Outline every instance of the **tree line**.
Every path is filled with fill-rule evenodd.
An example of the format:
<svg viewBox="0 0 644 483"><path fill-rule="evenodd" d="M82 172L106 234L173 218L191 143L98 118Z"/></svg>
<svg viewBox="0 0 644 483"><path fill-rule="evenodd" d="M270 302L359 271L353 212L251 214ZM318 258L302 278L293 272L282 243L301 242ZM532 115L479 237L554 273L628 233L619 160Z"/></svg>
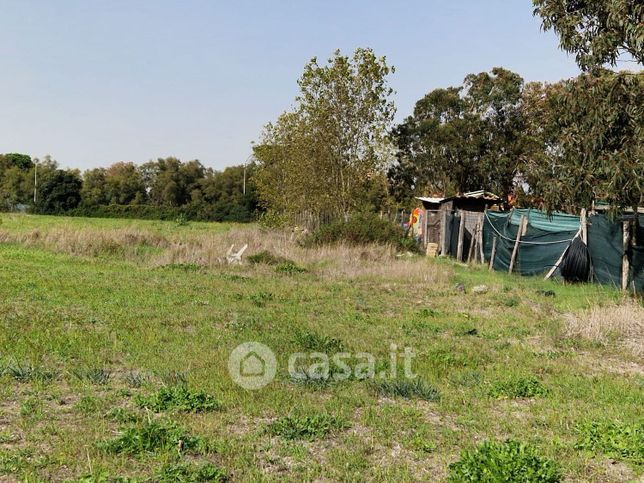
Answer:
<svg viewBox="0 0 644 483"><path fill-rule="evenodd" d="M384 211L413 206L415 196L439 195L444 196L480 189L491 191L519 205L573 213L596 202L607 202L614 211L644 205L643 125L644 121L644 6L638 0L533 0L535 14L541 18L543 29L556 31L562 49L574 55L582 73L577 77L553 83L527 82L518 74L502 67L467 75L460 85L434 89L417 101L412 114L394 126L395 107L388 79L395 69L370 49L358 48L350 57L337 50L326 63L311 58L298 81L300 91L292 108L267 125L253 150L257 162L248 167L245 195L243 166L232 166L220 172L205 167L198 161L183 162L173 157L141 164L120 163L83 172L62 169L49 157L37 162L22 154L0 155L0 208L8 209L27 204L32 212L153 218L185 217L200 220L250 220L265 211L269 220L288 221L303 213L348 219L353 212ZM607 63L614 66L625 52L638 70L617 72L603 68ZM33 186L36 169L39 181L37 189Z"/></svg>
<svg viewBox="0 0 644 483"><path fill-rule="evenodd" d="M61 169L56 161L48 156L41 160L33 159L28 155L11 153L0 155L0 207L5 210L26 209L34 213L94 216L173 219L184 217L188 219L208 221L249 221L255 218L258 206L256 190L249 181L244 188L244 178L252 177L256 165L228 167L219 172L207 167L197 160L183 162L176 158L162 158L139 165L129 162L118 162L106 168L89 169L82 173L78 170Z"/></svg>

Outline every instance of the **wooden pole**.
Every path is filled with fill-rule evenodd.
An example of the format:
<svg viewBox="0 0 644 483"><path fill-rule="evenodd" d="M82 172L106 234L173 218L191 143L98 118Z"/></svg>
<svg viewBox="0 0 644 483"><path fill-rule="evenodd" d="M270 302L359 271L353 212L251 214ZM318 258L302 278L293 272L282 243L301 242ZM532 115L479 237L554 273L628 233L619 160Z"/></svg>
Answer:
<svg viewBox="0 0 644 483"><path fill-rule="evenodd" d="M622 268L622 275L621 280L622 290L628 290L629 275L630 265L629 267L628 253L628 249L630 241L630 221L623 221L623 245Z"/></svg>
<svg viewBox="0 0 644 483"><path fill-rule="evenodd" d="M515 263L519 248L521 236L523 232L524 226L527 220L525 215L521 215L520 221L514 246L512 254L509 268L508 273L512 273Z"/></svg>
<svg viewBox="0 0 644 483"><path fill-rule="evenodd" d="M544 280L546 280L550 278L554 273L563 259L567 252L570 246L569 244L564 250L559 258L552 267L549 271L544 278ZM580 229L571 241L571 245L574 240L574 239L581 235L581 227Z"/></svg>
<svg viewBox="0 0 644 483"><path fill-rule="evenodd" d="M489 264L489 270L492 271L493 269L495 259L497 244L497 236L493 236L491 254Z"/></svg>
<svg viewBox="0 0 644 483"><path fill-rule="evenodd" d="M479 216L479 240L478 242L480 258L480 262L483 264L485 263L484 246L483 240L484 220L484 214L483 214Z"/></svg>
<svg viewBox="0 0 644 483"><path fill-rule="evenodd" d="M442 211L441 230L441 239L442 243L441 250L441 255L447 255L448 251L448 234L447 227L448 213L445 209ZM451 230L450 233L451 236Z"/></svg>
<svg viewBox="0 0 644 483"><path fill-rule="evenodd" d="M465 214L463 210L460 210L460 220L458 238L457 250L457 254L456 259L460 262L463 258L463 241L465 225Z"/></svg>
<svg viewBox="0 0 644 483"><path fill-rule="evenodd" d="M586 245L588 244L587 222L587 211L584 207L581 211L580 219L581 235L582 242Z"/></svg>
<svg viewBox="0 0 644 483"><path fill-rule="evenodd" d="M478 239L478 230L479 226L477 221L471 236L471 240L468 252L468 257L467 262L470 263L474 260L475 261Z"/></svg>
<svg viewBox="0 0 644 483"><path fill-rule="evenodd" d="M423 245L424 251L426 251L428 243L428 235L427 231L428 227L428 210L424 208L423 217Z"/></svg>

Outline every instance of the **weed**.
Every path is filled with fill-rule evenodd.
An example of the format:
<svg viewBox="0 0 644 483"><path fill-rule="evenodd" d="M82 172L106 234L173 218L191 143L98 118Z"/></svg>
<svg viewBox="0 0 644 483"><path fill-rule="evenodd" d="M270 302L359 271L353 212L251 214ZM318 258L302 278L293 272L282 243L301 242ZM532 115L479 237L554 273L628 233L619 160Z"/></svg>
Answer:
<svg viewBox="0 0 644 483"><path fill-rule="evenodd" d="M161 388L157 393L147 396L136 396L134 401L142 408L149 409L155 412L174 410L188 412L204 412L218 410L222 405L211 395L201 391L191 391L184 385Z"/></svg>
<svg viewBox="0 0 644 483"><path fill-rule="evenodd" d="M518 306L520 304L520 300L519 298L514 296L509 296L511 297L506 297L501 300L503 305L506 307L510 308Z"/></svg>
<svg viewBox="0 0 644 483"><path fill-rule="evenodd" d="M247 259L249 263L254 264L279 265L285 263L295 263L290 260L283 257L274 255L270 251L264 250L249 256L248 255Z"/></svg>
<svg viewBox="0 0 644 483"><path fill-rule="evenodd" d="M509 440L503 443L495 442L484 442L475 449L463 451L460 460L450 465L448 481L453 482L512 482L519 481L529 483L553 483L560 482L562 478L555 463L539 456L534 448L525 444Z"/></svg>
<svg viewBox="0 0 644 483"><path fill-rule="evenodd" d="M435 442L427 440L419 435L416 435L412 441L412 445L415 450L425 453L431 453L433 452L438 448Z"/></svg>
<svg viewBox="0 0 644 483"><path fill-rule="evenodd" d="M161 379L165 384L169 386L186 385L188 381L186 373L179 371L169 371L161 374Z"/></svg>
<svg viewBox="0 0 644 483"><path fill-rule="evenodd" d="M134 423L140 420L140 416L133 412L127 409L121 407L117 407L112 409L105 414L105 417L110 420L121 424Z"/></svg>
<svg viewBox="0 0 644 483"><path fill-rule="evenodd" d="M516 376L503 380L494 382L491 386L489 392L492 397L501 398L532 398L541 396L545 396L549 391L544 387L539 380L532 376L526 377Z"/></svg>
<svg viewBox="0 0 644 483"><path fill-rule="evenodd" d="M323 437L330 433L344 429L348 427L348 423L343 418L323 413L310 416L291 415L279 419L272 423L268 428L268 432L272 435L294 440L299 439L318 439Z"/></svg>
<svg viewBox="0 0 644 483"><path fill-rule="evenodd" d="M129 387L134 388L139 388L143 386L149 382L149 377L145 374L135 371L131 371L124 374L123 378Z"/></svg>
<svg viewBox="0 0 644 483"><path fill-rule="evenodd" d="M81 397L74 407L77 411L83 414L88 415L92 414L97 412L100 406L100 402L98 398L91 396L86 395Z"/></svg>
<svg viewBox="0 0 644 483"><path fill-rule="evenodd" d="M128 427L116 438L98 443L99 448L108 453L134 455L146 453L153 453L163 451L175 451L179 453L190 452L202 453L208 451L208 446L202 438L191 436L173 422L167 422L155 420L144 420L144 421Z"/></svg>
<svg viewBox="0 0 644 483"><path fill-rule="evenodd" d="M17 381L22 382L36 381L45 382L51 381L55 378L55 374L53 372L45 370L41 368L35 367L30 364L12 364L5 367L1 372L8 375Z"/></svg>
<svg viewBox="0 0 644 483"><path fill-rule="evenodd" d="M222 469L210 463L205 463L199 466L191 464L170 464L164 465L155 477L155 481L162 483L195 483L218 482L228 481L228 476Z"/></svg>
<svg viewBox="0 0 644 483"><path fill-rule="evenodd" d="M417 398L429 401L438 401L440 398L440 392L433 386L425 382L419 378L413 379L398 379L378 381L373 384L378 394L385 396L401 397L407 399Z"/></svg>
<svg viewBox="0 0 644 483"><path fill-rule="evenodd" d="M259 307L263 307L270 301L274 300L274 296L272 293L263 291L255 294L250 295L249 298L253 303L255 305Z"/></svg>
<svg viewBox="0 0 644 483"><path fill-rule="evenodd" d="M291 275L299 273L303 273L306 272L306 269L302 267L291 261L287 261L279 264L275 267L276 272Z"/></svg>
<svg viewBox="0 0 644 483"><path fill-rule="evenodd" d="M295 342L306 350L320 352L329 354L333 353L342 352L345 350L345 345L341 340L329 337L325 335L320 335L313 332L305 331L297 331L295 337Z"/></svg>
<svg viewBox="0 0 644 483"><path fill-rule="evenodd" d="M580 424L576 427L579 438L576 448L596 452L600 452L610 457L620 460L628 461L638 465L644 465L644 422L629 424L618 422L602 422L592 421Z"/></svg>
<svg viewBox="0 0 644 483"><path fill-rule="evenodd" d="M93 384L100 385L106 385L109 381L111 377L111 373L107 370L102 368L86 368L84 369L77 369L72 371L73 375L77 377L80 381L87 381Z"/></svg>

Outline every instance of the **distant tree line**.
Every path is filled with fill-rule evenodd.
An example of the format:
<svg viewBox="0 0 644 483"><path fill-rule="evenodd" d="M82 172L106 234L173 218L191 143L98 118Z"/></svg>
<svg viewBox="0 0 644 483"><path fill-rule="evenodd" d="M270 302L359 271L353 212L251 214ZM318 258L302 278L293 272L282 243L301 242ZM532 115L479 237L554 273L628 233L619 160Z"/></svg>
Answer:
<svg viewBox="0 0 644 483"><path fill-rule="evenodd" d="M258 205L256 191L251 179L255 171L255 164L248 165L246 171L246 192L244 195L244 166L234 166L218 171L205 167L198 161L183 162L175 158L162 158L140 165L129 162L119 162L108 167L91 169L82 173L78 170L61 169L56 161L48 156L41 160L31 159L29 155L11 153L0 155L0 208L6 210L25 209L33 213L93 216L171 219L182 217L193 220L214 221L252 221L257 215Z"/></svg>

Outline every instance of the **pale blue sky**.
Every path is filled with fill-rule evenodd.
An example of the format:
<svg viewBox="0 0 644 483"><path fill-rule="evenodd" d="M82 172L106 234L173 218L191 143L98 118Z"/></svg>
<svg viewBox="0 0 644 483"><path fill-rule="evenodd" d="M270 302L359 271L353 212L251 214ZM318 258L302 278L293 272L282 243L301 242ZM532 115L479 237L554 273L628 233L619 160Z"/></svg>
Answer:
<svg viewBox="0 0 644 483"><path fill-rule="evenodd" d="M297 92L296 82L305 63L313 56L327 58L337 47L347 54L357 47L371 47L397 68L390 80L398 109L397 120L409 115L415 102L433 88L460 84L466 74L503 66L521 74L527 80L556 80L578 74L574 59L558 49L555 34L541 32L539 21L533 17L531 0L422 0L418 1L338 0L207 1L203 0L95 0L0 0L0 152L23 152L39 157L49 153L64 166L84 169L120 161L144 162L155 157L176 156L186 160L198 158L206 165L218 168L243 162L250 152L250 141L258 139L262 126L290 107Z"/></svg>

